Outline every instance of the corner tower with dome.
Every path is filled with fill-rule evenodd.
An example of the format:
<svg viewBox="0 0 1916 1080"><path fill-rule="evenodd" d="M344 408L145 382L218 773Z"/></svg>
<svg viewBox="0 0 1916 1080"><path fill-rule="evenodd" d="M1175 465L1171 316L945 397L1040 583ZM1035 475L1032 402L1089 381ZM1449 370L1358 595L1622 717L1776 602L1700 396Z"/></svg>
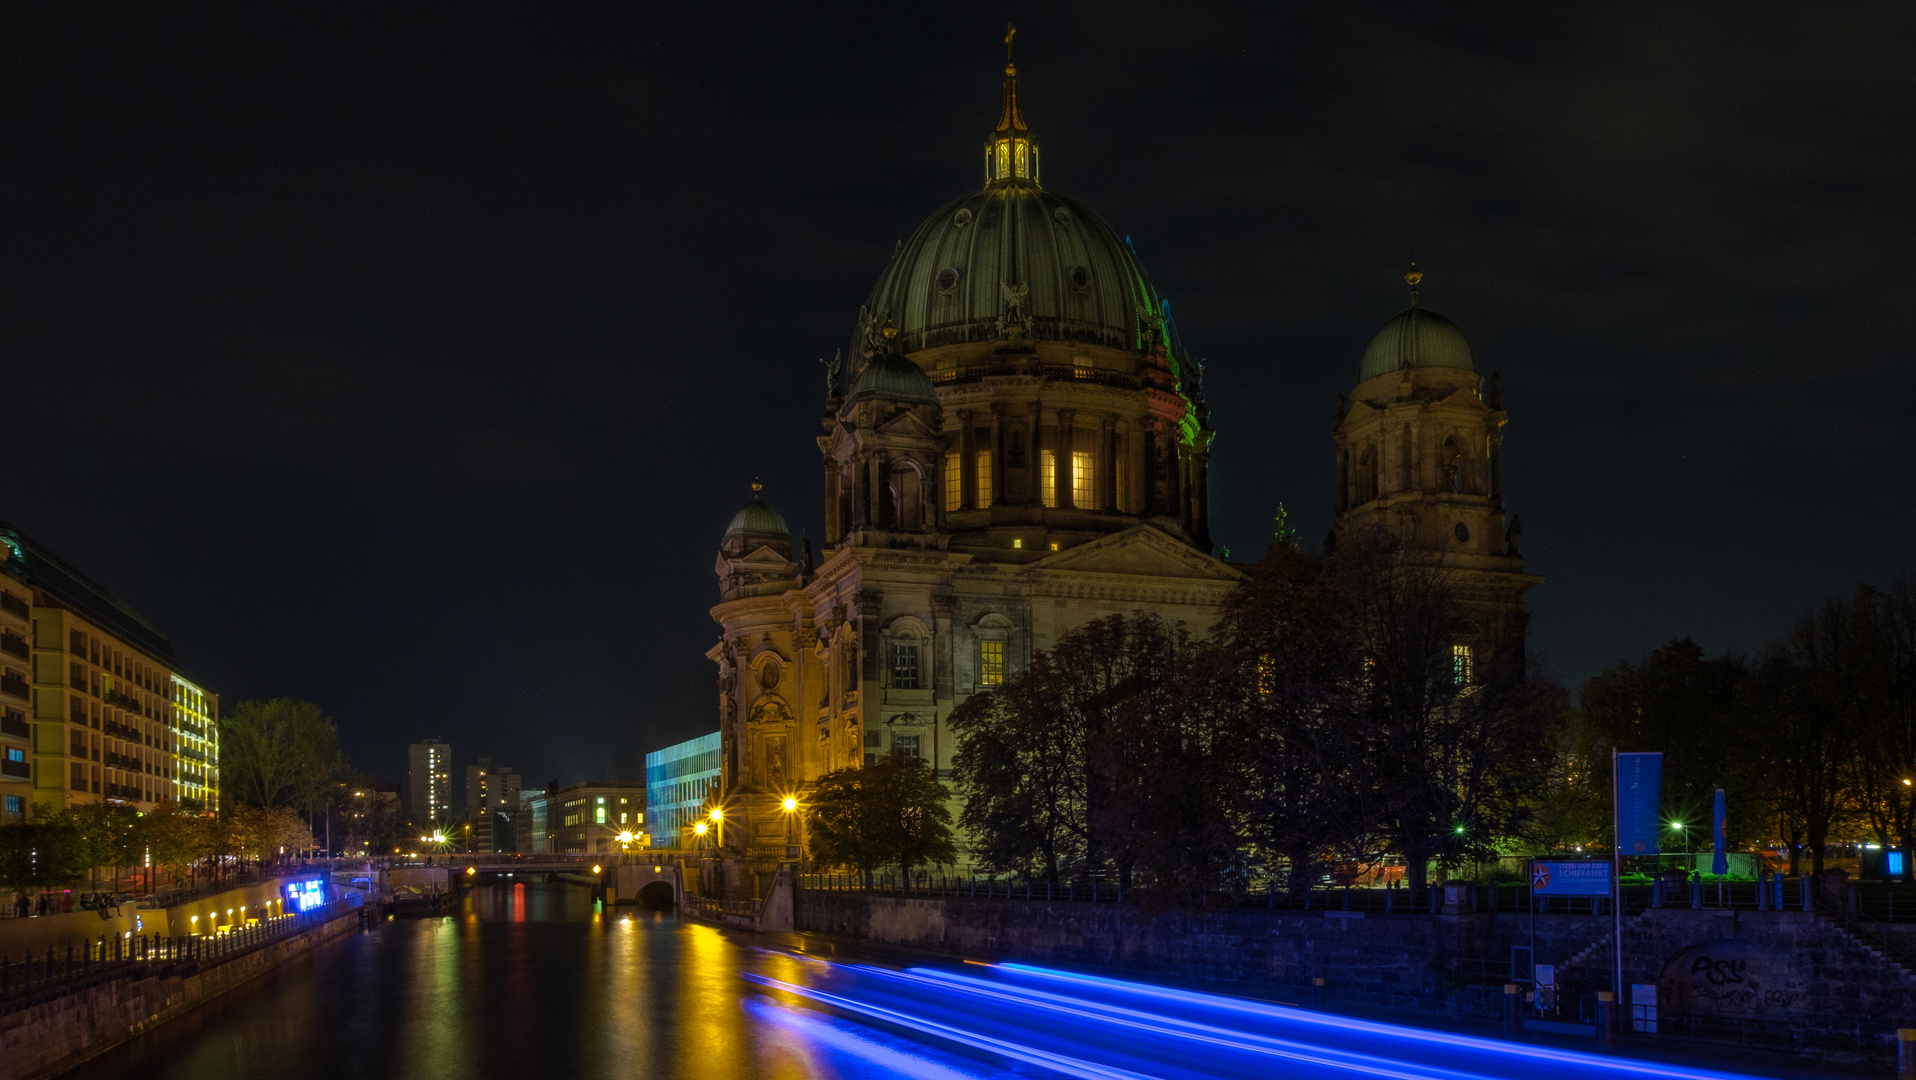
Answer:
<svg viewBox="0 0 1916 1080"><path fill-rule="evenodd" d="M1479 662L1524 663L1525 593L1544 579L1524 573L1519 518L1506 515L1503 487L1504 404L1499 376L1480 377L1473 350L1460 327L1419 303L1422 274L1413 266L1405 279L1410 288L1410 305L1381 328L1365 350L1350 401L1340 393L1333 428L1336 468L1335 522L1326 546L1357 539L1365 530L1380 529L1392 534L1412 556L1456 572L1467 597L1485 616L1485 640L1458 644L1460 670L1467 672Z"/></svg>
<svg viewBox="0 0 1916 1080"><path fill-rule="evenodd" d="M1162 299L1127 241L1087 207L1040 184L1038 143L1023 117L1016 71L1008 63L997 125L986 140L983 186L940 207L898 246L859 313L849 355L830 366L819 438L826 526L820 561L793 558L783 520L756 499L735 519L720 552L719 642L707 655L718 664L727 850L743 865L759 869L799 853L795 822L781 807L825 772L896 751L924 758L945 778L956 746L945 719L967 696L998 685L1065 632L1094 619L1145 608L1206 633L1224 596L1243 576L1210 554L1207 477L1210 440L1199 366L1185 353Z"/></svg>

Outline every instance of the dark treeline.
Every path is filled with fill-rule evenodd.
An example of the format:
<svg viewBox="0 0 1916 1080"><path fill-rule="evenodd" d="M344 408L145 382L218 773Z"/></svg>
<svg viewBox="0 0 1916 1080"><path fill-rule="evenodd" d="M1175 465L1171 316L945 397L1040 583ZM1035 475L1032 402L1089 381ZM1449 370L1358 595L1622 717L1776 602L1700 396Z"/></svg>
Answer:
<svg viewBox="0 0 1916 1080"><path fill-rule="evenodd" d="M1272 879L1295 890L1399 856L1412 886L1424 886L1430 867L1451 872L1504 855L1608 847L1612 747L1666 752L1665 820L1688 819L1707 848L1710 795L1720 785L1731 798L1733 839L1743 846L1786 839L1818 865L1831 841L1864 829L1884 843L1908 844L1916 802L1905 779L1916 775L1916 718L1912 718L1912 608L1909 586L1828 605L1752 659L1709 659L1683 640L1591 679L1576 706L1566 688L1524 661L1504 611L1472 591L1467 575L1408 556L1380 533L1317 557L1274 546L1202 641L1146 612L1101 619L1069 633L998 690L969 698L950 718L960 741L952 772L976 859L999 870L1053 881L1093 872L1183 895L1236 891Z"/></svg>

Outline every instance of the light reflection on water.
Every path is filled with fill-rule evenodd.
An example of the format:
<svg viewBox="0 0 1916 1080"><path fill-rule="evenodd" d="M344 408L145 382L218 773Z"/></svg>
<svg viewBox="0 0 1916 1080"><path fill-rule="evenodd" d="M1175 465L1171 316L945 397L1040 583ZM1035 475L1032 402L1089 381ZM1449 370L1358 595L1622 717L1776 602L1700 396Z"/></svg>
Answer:
<svg viewBox="0 0 1916 1080"><path fill-rule="evenodd" d="M811 981L818 967L788 955L760 951L717 931L658 913L596 910L585 889L567 885L516 881L474 889L460 914L444 918L393 921L374 932L346 937L268 973L208 1006L81 1066L72 1077L152 1080L335 1080L342 1077L404 1077L410 1080L470 1080L475 1077L550 1076L567 1079L669 1077L858 1080L903 1074L937 1080L993 1075L985 1062L955 1058L839 1020L769 1003L740 978L748 970L791 984Z"/></svg>

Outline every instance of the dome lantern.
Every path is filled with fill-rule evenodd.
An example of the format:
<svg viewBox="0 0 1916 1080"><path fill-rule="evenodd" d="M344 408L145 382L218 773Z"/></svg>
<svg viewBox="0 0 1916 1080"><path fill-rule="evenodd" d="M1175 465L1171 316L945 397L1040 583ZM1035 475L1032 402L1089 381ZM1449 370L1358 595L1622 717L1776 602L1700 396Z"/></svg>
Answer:
<svg viewBox="0 0 1916 1080"><path fill-rule="evenodd" d="M1005 40L1007 48L1003 107L1000 120L985 148L985 175L987 186L1022 181L1037 184L1039 179L1038 145L1022 117L1017 98L1016 67L1011 61L1012 42L1016 32L1015 25L1008 24Z"/></svg>

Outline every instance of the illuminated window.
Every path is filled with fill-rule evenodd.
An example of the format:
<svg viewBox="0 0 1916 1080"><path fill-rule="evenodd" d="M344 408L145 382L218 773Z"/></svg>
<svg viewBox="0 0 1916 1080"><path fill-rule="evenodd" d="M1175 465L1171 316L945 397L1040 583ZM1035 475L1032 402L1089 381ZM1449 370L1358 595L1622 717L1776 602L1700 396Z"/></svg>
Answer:
<svg viewBox="0 0 1916 1080"><path fill-rule="evenodd" d="M1115 499L1118 509L1123 510L1129 509L1127 494L1128 471L1123 448L1121 445L1114 458Z"/></svg>
<svg viewBox="0 0 1916 1080"><path fill-rule="evenodd" d="M595 824L605 824L607 820L607 815L606 810L603 806L595 806Z"/></svg>
<svg viewBox="0 0 1916 1080"><path fill-rule="evenodd" d="M1040 481L1042 506L1049 507L1056 507L1056 477L1054 453L1050 450L1043 450L1040 454Z"/></svg>
<svg viewBox="0 0 1916 1080"><path fill-rule="evenodd" d="M1452 654L1452 672L1454 684L1461 687L1472 684L1474 674L1472 651L1469 645L1453 645Z"/></svg>
<svg viewBox="0 0 1916 1080"><path fill-rule="evenodd" d="M1022 140L1015 142L1015 174L1021 177L1029 175L1028 166L1028 144Z"/></svg>
<svg viewBox="0 0 1916 1080"><path fill-rule="evenodd" d="M998 178L1004 178L1009 174L1010 162L1010 147L1008 141L999 141L996 145L997 168L994 175Z"/></svg>
<svg viewBox="0 0 1916 1080"><path fill-rule="evenodd" d="M1095 478L1092 453L1086 452L1074 452L1072 456L1073 476L1073 493L1075 505L1080 508L1098 508L1098 501L1095 491Z"/></svg>
<svg viewBox="0 0 1916 1080"><path fill-rule="evenodd" d="M948 513L960 510L962 505L961 490L962 462L959 453L953 452L945 455L943 471L944 501L944 509Z"/></svg>
<svg viewBox="0 0 1916 1080"><path fill-rule="evenodd" d="M977 494L976 505L980 508L992 506L992 464L990 449L981 449L976 452L976 472Z"/></svg>
<svg viewBox="0 0 1916 1080"><path fill-rule="evenodd" d="M979 643L979 684L985 686L1001 686L1004 680L1004 665L1005 643L1001 641L984 641Z"/></svg>
<svg viewBox="0 0 1916 1080"><path fill-rule="evenodd" d="M892 687L899 689L919 689L920 683L919 645L915 642L899 642L893 644L892 667Z"/></svg>

